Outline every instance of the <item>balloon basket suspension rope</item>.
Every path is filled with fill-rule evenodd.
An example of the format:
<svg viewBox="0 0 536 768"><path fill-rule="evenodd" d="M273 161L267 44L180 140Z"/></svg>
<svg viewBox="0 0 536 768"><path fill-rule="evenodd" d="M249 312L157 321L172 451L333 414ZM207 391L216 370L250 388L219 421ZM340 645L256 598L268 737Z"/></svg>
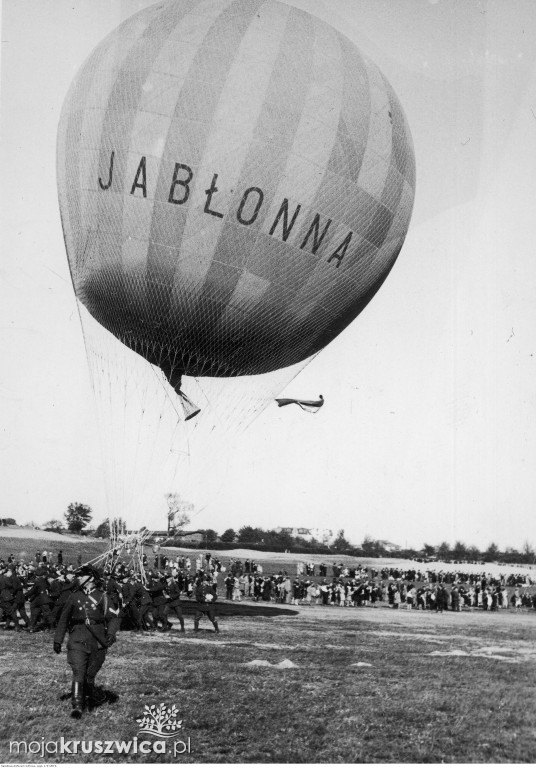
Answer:
<svg viewBox="0 0 536 768"><path fill-rule="evenodd" d="M101 568L109 575L113 575L120 562L129 571L133 572L141 581L145 585L147 581L143 559L145 542L151 535L151 531L144 528L139 531L114 535L110 535L110 547L104 552L86 563Z"/></svg>

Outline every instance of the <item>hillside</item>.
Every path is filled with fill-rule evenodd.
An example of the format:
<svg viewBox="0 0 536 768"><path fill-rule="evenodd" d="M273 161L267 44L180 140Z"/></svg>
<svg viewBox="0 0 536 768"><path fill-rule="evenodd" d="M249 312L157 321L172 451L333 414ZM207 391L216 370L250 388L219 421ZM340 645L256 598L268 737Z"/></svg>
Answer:
<svg viewBox="0 0 536 768"><path fill-rule="evenodd" d="M378 569L386 568L415 569L446 572L462 570L466 573L480 573L499 574L524 573L529 569L536 578L536 567L523 565L501 565L494 563L451 563L439 562L425 563L394 557L375 558L371 557L355 557L334 553L327 555L296 553L289 552L285 553L263 552L241 548L239 549L219 550L213 554L225 564L231 559L243 561L247 559L263 564L265 572L270 573L286 570L293 576L297 562L306 562L316 564L325 563L331 576L331 566L334 562L349 565L359 564ZM7 526L0 528L0 558L6 559L12 553L16 559L31 560L36 552L51 551L51 561L55 563L58 551L63 550L63 562L76 564L79 554L83 563L91 560L106 550L109 545L107 540L69 534L57 534L26 527ZM174 559L179 555L190 555L193 561L200 555L204 557L205 550L201 549L170 547L161 547L160 553ZM146 546L145 550L152 566L152 546Z"/></svg>
<svg viewBox="0 0 536 768"><path fill-rule="evenodd" d="M71 534L61 534L39 530L31 527L3 526L0 530L0 557L5 559L12 553L16 559L31 560L37 552L47 551L52 553L51 560L55 562L58 551L62 549L64 561L76 563L80 553L83 562L90 560L103 552L108 547L108 542L103 540Z"/></svg>

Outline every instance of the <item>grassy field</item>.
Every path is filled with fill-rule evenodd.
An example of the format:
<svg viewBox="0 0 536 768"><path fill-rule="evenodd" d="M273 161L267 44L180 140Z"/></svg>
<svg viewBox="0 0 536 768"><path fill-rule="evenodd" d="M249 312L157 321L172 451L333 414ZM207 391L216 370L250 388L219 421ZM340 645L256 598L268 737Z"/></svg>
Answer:
<svg viewBox="0 0 536 768"><path fill-rule="evenodd" d="M31 635L0 631L0 763L74 763L78 762L295 763L536 762L536 611L437 613L378 608L298 607L220 601L220 636L205 619L198 634L193 632L193 604L185 603L187 633L140 634L121 632L98 679L109 699L77 721L70 719L70 674L65 655L53 655L50 633ZM179 735L166 742L166 754L120 754L115 741L133 742L146 705L176 705L182 724ZM104 550L105 542L45 542L35 538L11 540L0 536L0 556L63 548L65 562L75 562L79 551L84 561ZM112 754L33 755L10 752L9 741L57 742L61 739L112 742ZM332 562L330 558L251 553L269 574L284 569L294 576L297 559ZM174 756L173 750L182 750L182 741L190 750ZM369 561L377 567L392 561ZM233 553L221 553L225 563ZM337 557L347 563L356 559Z"/></svg>
<svg viewBox="0 0 536 768"><path fill-rule="evenodd" d="M0 682L3 716L0 727L0 763L34 762L336 763L343 762L534 762L536 758L536 612L464 613L439 614L387 609L303 607L264 612L261 605L228 605L228 614L220 618L221 635L209 632L210 623L203 619L200 632L194 635L192 615L186 615L187 631L141 635L122 631L99 678L110 700L74 722L69 716L70 673L64 655L54 656L49 633L15 636L13 632L0 632ZM177 706L182 725L179 738L192 750L180 755L72 755L44 757L9 754L9 741L20 740L133 740L146 704Z"/></svg>
<svg viewBox="0 0 536 768"><path fill-rule="evenodd" d="M85 562L103 553L108 547L108 541L89 540L75 537L63 537L58 540L50 540L42 539L37 536L33 537L12 537L0 530L0 558L6 559L12 553L16 560L24 559L27 563L34 558L36 552L52 552L51 562L56 563L58 550L62 549L64 562L76 565L79 554Z"/></svg>

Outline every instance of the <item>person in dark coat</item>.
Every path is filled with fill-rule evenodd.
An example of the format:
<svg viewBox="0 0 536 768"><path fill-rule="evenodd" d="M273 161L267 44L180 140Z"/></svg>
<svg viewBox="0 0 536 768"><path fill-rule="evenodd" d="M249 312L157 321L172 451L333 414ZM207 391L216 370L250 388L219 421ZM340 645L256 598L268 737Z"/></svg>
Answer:
<svg viewBox="0 0 536 768"><path fill-rule="evenodd" d="M213 585L211 576L207 575L206 577L200 576L197 581L195 591L195 597L197 604L196 611L194 617L194 631L199 631L199 621L205 615L210 620L214 627L216 633L220 633L216 613L216 605L217 595L215 585Z"/></svg>
<svg viewBox="0 0 536 768"><path fill-rule="evenodd" d="M118 579L118 575L114 572L110 573L105 572L102 586L108 596L110 604L113 608L119 610L121 606L121 590Z"/></svg>
<svg viewBox="0 0 536 768"><path fill-rule="evenodd" d="M168 622L166 614L167 598L165 594L165 590L166 584L165 580L155 574L147 583L147 589L151 595L152 605L152 613L155 626L157 628L160 621L162 631L170 630L172 625Z"/></svg>
<svg viewBox="0 0 536 768"><path fill-rule="evenodd" d="M120 587L121 589L121 602L122 608L121 617L127 620L133 626L135 631L142 631L142 617L140 608L143 600L143 592L141 584L131 577L125 576L121 581Z"/></svg>
<svg viewBox="0 0 536 768"><path fill-rule="evenodd" d="M151 594L145 584L140 584L141 590L140 612L143 631L151 631L155 629L155 626L153 618L153 608Z"/></svg>
<svg viewBox="0 0 536 768"><path fill-rule="evenodd" d="M444 613L442 612L448 609L448 600L449 594L442 582L439 584L436 591L436 612Z"/></svg>
<svg viewBox="0 0 536 768"><path fill-rule="evenodd" d="M166 592L168 596L167 609L167 615L174 613L179 620L181 629L180 630L183 634L185 631L185 627L182 609L182 604L180 596L180 587L176 580L171 576L169 576L166 581Z"/></svg>
<svg viewBox="0 0 536 768"><path fill-rule="evenodd" d="M100 703L107 698L95 690L95 678L104 663L108 648L115 642L119 624L118 610L112 608L107 594L101 587L100 575L90 566L85 566L77 572L79 587L69 598L62 611L54 637L53 646L55 654L60 654L65 635L69 635L67 645L67 660L72 669L73 675L71 692L73 717L80 718L83 710L85 692L90 703Z"/></svg>
<svg viewBox="0 0 536 768"><path fill-rule="evenodd" d="M19 613L20 618L24 621L25 629L30 628L30 620L26 611L22 579L14 572L12 576L12 581L14 597L14 604L15 612ZM18 623L18 618L16 621L16 628Z"/></svg>
<svg viewBox="0 0 536 768"><path fill-rule="evenodd" d="M272 594L272 580L267 576L264 580L262 587L262 601L270 601Z"/></svg>
<svg viewBox="0 0 536 768"><path fill-rule="evenodd" d="M51 609L52 598L50 597L48 580L44 569L38 569L35 573L35 580L26 593L25 598L30 602L30 633L38 632L42 625L49 628L53 628L53 621Z"/></svg>
<svg viewBox="0 0 536 768"><path fill-rule="evenodd" d="M0 608L5 618L5 628L7 631L10 627L10 622L13 621L15 630L18 631L20 630L15 603L15 589L13 581L13 573L10 567L3 569L0 573Z"/></svg>
<svg viewBox="0 0 536 768"><path fill-rule="evenodd" d="M50 590L55 594L56 598L51 612L52 614L53 625L57 626L60 617L64 607L75 589L79 588L73 572L68 573L60 574L54 583L54 588Z"/></svg>
<svg viewBox="0 0 536 768"><path fill-rule="evenodd" d="M233 595L234 577L230 574L228 574L225 579L224 582L226 589L226 599L232 600Z"/></svg>

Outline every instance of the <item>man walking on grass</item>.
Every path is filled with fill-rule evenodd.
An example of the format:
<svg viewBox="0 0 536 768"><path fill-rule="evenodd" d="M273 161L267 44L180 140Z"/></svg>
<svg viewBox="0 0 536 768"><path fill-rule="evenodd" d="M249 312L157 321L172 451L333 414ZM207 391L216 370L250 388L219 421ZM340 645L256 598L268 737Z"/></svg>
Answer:
<svg viewBox="0 0 536 768"><path fill-rule="evenodd" d="M79 587L69 598L60 616L54 637L53 647L56 654L60 653L65 634L69 634L67 645L67 660L72 669L73 675L71 692L72 704L72 717L80 719L84 706L84 694L90 704L98 704L106 700L106 695L95 690L95 678L104 663L107 650L115 641L119 625L119 614L109 603L108 597L101 587L101 579L97 571L90 566L84 566L77 572Z"/></svg>

